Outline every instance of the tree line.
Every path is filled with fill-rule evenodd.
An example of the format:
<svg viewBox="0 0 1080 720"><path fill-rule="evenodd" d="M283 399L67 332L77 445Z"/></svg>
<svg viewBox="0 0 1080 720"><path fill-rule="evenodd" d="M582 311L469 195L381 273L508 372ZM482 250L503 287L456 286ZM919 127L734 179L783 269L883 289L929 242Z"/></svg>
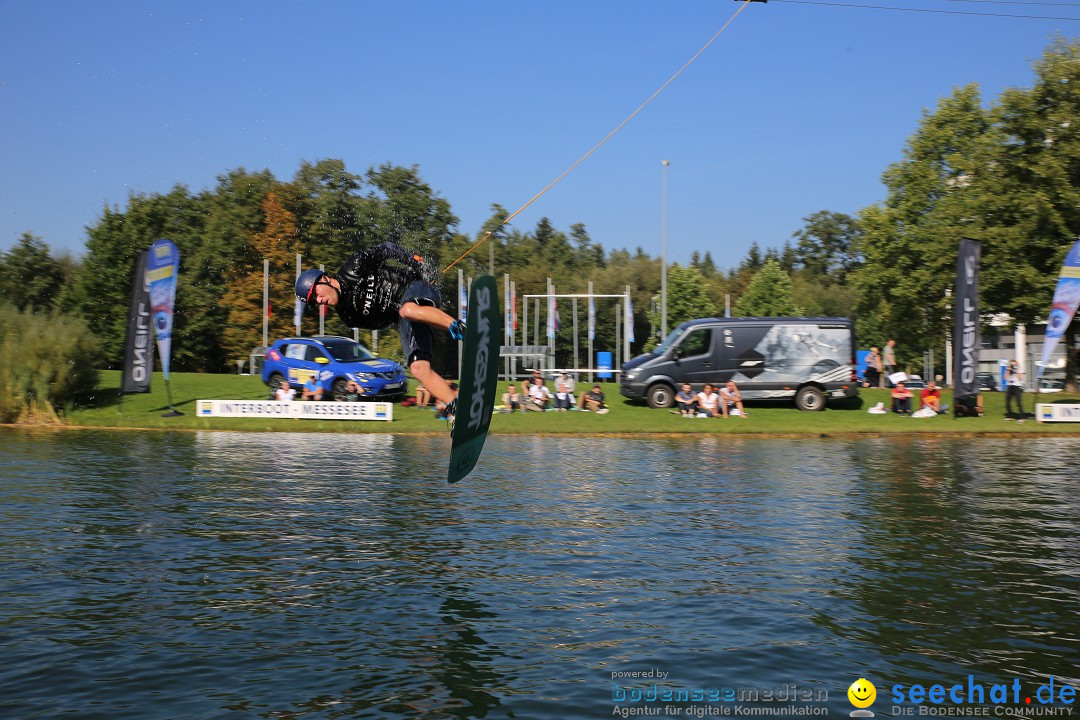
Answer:
<svg viewBox="0 0 1080 720"><path fill-rule="evenodd" d="M916 362L925 348L942 347L953 311L946 291L954 283L957 242L965 236L982 241L981 290L984 310L1007 314L1013 323L1032 323L1045 318L1064 254L1080 228L1080 41L1056 40L1036 63L1031 87L1009 89L985 105L976 86L959 87L924 114L898 161L883 172L887 198L853 216L825 210L815 213L779 248L752 247L734 268L718 268L708 247L692 253L689 263L668 268L668 327L690 318L721 315L729 302L734 315L854 316L861 347L897 338L903 362ZM557 293L584 293L590 280L596 293L617 294L630 287L635 311L635 352L658 342L661 260L641 250L608 249L591 237L583 223L558 230L545 217L529 230L501 224L509 213L493 203L490 218L472 237L459 231L449 203L424 183L418 167L378 166L357 174L336 158L302 164L291 180L279 180L267 171L232 170L218 177L215 186L197 193L179 185L166 194L131 194L125 207L108 207L89 229L83 257L53 257L42 240L27 232L10 251L0 254L0 294L18 308L54 309L82 318L100 341L100 367L118 367L122 357L126 311L136 254L160 236L172 239L180 249L182 262L174 328L174 369L215 372L227 370L261 344L263 259L270 261L270 337L291 334L296 252L333 272L353 250L384 241L396 241L444 267L490 230L496 277L509 272L519 295L545 293L547 277L555 278ZM596 348L611 349L616 342L612 304L597 303ZM491 251L484 245L461 262L469 277L488 272ZM447 308L456 304L456 274L446 273L440 283ZM558 346L568 346L571 331L564 302ZM327 333L348 334L333 315L327 317ZM314 333L316 320L306 318L305 334ZM389 355L395 346L392 336L380 349ZM1070 328L1068 347L1076 345Z"/></svg>

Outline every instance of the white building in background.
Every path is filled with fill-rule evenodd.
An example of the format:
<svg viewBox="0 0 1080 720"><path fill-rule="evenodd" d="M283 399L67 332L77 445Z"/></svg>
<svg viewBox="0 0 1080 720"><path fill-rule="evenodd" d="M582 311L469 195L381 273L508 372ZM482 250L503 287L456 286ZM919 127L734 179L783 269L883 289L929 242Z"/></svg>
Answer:
<svg viewBox="0 0 1080 720"><path fill-rule="evenodd" d="M991 373L1000 382L1002 365L1012 358L1019 360L1024 370L1028 389L1034 390L1037 382L1037 371L1041 360L1045 338L1045 322L1029 326L1017 325L1010 331L1011 316L1000 313L991 320L990 326L998 332L989 331L982 334L978 369L979 373ZM1044 385L1063 382L1065 375L1066 353L1066 339L1062 338L1050 358L1043 372Z"/></svg>

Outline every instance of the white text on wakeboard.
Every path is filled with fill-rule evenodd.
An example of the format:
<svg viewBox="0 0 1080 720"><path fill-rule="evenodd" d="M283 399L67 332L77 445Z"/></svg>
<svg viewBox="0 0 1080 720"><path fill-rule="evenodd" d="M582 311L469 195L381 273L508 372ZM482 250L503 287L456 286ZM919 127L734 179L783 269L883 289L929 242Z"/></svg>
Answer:
<svg viewBox="0 0 1080 720"><path fill-rule="evenodd" d="M468 427L474 430L481 426L484 420L485 400L485 392L488 373L490 338L490 323L488 319L488 311L491 305L491 295L488 288L481 288L477 294L479 343L474 371L474 392L469 409Z"/></svg>

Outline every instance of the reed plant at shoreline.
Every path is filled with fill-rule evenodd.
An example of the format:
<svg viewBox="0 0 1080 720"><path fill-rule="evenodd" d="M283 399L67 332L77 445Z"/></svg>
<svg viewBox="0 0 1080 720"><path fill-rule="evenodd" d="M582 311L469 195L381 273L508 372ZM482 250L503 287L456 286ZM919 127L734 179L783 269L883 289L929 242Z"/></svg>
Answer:
<svg viewBox="0 0 1080 720"><path fill-rule="evenodd" d="M35 312L30 309L20 310L7 303L0 305L0 423L23 423L59 422L58 408L70 407L81 395L94 391L98 383L99 374L96 368L97 342L83 321L55 312Z"/></svg>

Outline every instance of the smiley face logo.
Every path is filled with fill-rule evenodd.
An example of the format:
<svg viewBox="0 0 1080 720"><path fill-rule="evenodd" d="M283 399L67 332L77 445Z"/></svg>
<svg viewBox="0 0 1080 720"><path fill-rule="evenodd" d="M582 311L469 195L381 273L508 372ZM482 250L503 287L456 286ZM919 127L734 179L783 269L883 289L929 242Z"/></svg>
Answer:
<svg viewBox="0 0 1080 720"><path fill-rule="evenodd" d="M873 704L876 698L876 689L874 685L864 678L860 678L851 685L848 689L848 698L852 705L861 709L866 708Z"/></svg>

